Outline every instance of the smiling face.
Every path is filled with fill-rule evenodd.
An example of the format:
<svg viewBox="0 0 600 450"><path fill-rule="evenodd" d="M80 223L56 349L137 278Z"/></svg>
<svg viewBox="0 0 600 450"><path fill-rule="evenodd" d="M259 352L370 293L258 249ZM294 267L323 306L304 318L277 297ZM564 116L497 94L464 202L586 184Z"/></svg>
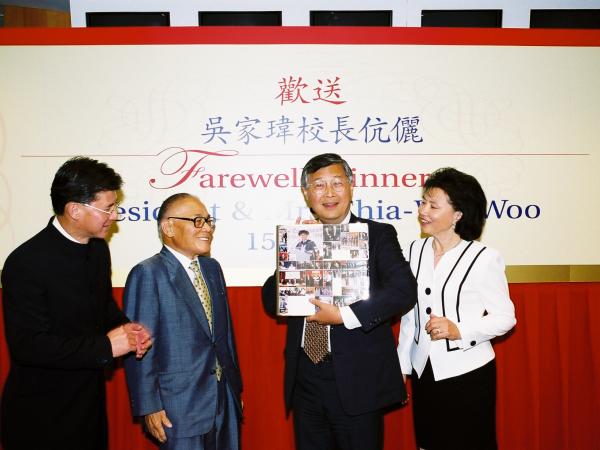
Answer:
<svg viewBox="0 0 600 450"><path fill-rule="evenodd" d="M446 192L439 188L433 188L424 192L422 200L418 209L419 221L422 233L435 237L439 237L449 233L454 233L453 225L462 217L461 211L455 211L453 206L450 202Z"/></svg>
<svg viewBox="0 0 600 450"><path fill-rule="evenodd" d="M308 188L301 188L307 204L312 210L321 223L328 224L339 224L344 220L350 209L353 192L353 188L348 179L341 164L333 164L322 168L307 176Z"/></svg>
<svg viewBox="0 0 600 450"><path fill-rule="evenodd" d="M92 238L98 238L103 239L107 237L113 224L117 218L117 193L114 191L102 191L97 193L93 200L87 204L75 202L69 202L65 208L65 213L61 216L69 216L69 223L60 222L74 238L83 243L87 243Z"/></svg>
<svg viewBox="0 0 600 450"><path fill-rule="evenodd" d="M176 217L192 219L196 217L209 217L207 209L196 197L191 196L187 196L176 201L169 207L161 224L161 229L164 243L175 250L191 259L201 255L209 255L213 236L213 230L207 222L200 228L195 228L193 221L170 218L167 217Z"/></svg>

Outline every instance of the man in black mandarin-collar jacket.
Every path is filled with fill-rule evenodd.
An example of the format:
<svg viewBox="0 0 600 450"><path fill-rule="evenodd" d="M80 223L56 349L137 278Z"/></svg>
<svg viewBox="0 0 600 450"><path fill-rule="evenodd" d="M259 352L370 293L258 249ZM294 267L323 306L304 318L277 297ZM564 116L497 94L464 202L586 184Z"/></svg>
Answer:
<svg viewBox="0 0 600 450"><path fill-rule="evenodd" d="M330 354L325 361L317 364L312 363L302 350L305 321L304 317L288 317L285 356L285 401L287 410L293 410L297 449L378 449L382 447L383 408L405 402L407 397L391 325L393 317L403 314L412 308L417 299L416 282L402 254L394 226L357 218L349 212L352 195L352 173L346 162L337 155L325 154L314 157L304 167L302 180L303 192L308 205L320 223L366 222L369 230L369 255L370 295L368 300L358 301L348 307L361 325L349 330L343 321L338 307L319 302L320 311L307 319L330 325ZM276 280L272 275L264 284L262 292L264 309L271 315L276 315Z"/></svg>
<svg viewBox="0 0 600 450"><path fill-rule="evenodd" d="M108 446L107 423L105 404L105 369L111 366L112 359L134 350L140 358L150 345L149 333L142 326L130 323L113 299L110 269L110 253L105 239L118 215L117 193L122 183L121 177L105 164L85 157L75 157L64 163L55 175L51 190L51 198L55 215L44 229L13 251L7 258L2 272L4 328L10 355L10 370L3 391L1 407L2 449L7 450L105 450Z"/></svg>

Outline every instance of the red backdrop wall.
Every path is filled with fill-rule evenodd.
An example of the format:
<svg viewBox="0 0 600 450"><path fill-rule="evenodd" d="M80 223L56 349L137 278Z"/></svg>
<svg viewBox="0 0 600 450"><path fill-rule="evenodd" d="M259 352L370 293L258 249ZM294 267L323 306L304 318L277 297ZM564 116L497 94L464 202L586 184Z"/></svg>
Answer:
<svg viewBox="0 0 600 450"><path fill-rule="evenodd" d="M600 449L600 440L596 437L600 424L600 340L595 322L600 316L600 283L548 283L544 284L516 284L510 286L511 296L515 304L518 323L514 331L496 342L498 377L497 425L500 450L526 450ZM285 415L283 401L283 350L285 335L285 325L268 318L262 310L259 287L228 288L244 385L245 420L242 429L242 445L245 450L273 449L290 450L294 448L292 423ZM107 384L111 450L137 450L158 448L143 433L140 426L132 419L129 407L123 369L117 366ZM389 412L385 419L385 450L415 448L410 407ZM0 340L0 383L4 383L9 367L9 358L2 329ZM121 303L122 289L116 288L115 297ZM453 405L445 405L449 415Z"/></svg>

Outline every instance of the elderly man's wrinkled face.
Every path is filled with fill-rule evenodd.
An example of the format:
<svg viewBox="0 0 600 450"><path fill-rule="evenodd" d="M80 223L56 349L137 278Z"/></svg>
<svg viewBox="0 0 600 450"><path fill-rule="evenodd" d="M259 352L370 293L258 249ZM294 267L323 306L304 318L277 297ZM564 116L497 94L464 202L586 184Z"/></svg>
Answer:
<svg viewBox="0 0 600 450"><path fill-rule="evenodd" d="M203 203L195 197L184 197L170 206L165 215L165 219L161 226L164 243L179 252L191 259L196 257L210 254L211 245L214 230L207 221L201 228L196 228L193 221L172 218L167 220L168 217L175 217L193 219L197 217L209 218L209 214Z"/></svg>

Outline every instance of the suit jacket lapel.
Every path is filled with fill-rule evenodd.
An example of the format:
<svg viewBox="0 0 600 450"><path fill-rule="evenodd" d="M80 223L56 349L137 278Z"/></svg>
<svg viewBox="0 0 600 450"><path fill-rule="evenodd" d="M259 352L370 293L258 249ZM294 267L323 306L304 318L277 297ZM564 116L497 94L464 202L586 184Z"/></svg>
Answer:
<svg viewBox="0 0 600 450"><path fill-rule="evenodd" d="M190 307L200 324L202 329L211 340L212 334L209 327L205 312L198 295L186 271L181 264L169 250L163 247L161 254L165 259L170 280L173 288L179 295Z"/></svg>

